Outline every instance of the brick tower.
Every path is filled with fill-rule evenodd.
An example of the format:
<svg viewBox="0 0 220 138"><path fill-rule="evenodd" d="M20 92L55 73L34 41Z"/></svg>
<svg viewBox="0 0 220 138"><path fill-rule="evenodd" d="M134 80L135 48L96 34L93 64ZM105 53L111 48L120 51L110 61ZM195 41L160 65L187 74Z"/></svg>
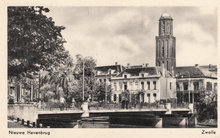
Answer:
<svg viewBox="0 0 220 138"><path fill-rule="evenodd" d="M162 66L164 63L164 67L169 71L172 71L172 69L175 69L176 65L176 39L173 35L173 20L171 16L169 14L165 13L163 14L162 14L159 20L159 36L156 36L156 66Z"/></svg>

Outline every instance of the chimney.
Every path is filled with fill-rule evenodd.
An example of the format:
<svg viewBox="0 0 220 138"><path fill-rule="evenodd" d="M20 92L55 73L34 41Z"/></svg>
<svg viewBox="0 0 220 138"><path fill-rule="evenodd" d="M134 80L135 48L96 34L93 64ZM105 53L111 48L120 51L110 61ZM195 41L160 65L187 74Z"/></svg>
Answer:
<svg viewBox="0 0 220 138"><path fill-rule="evenodd" d="M142 67L145 67L145 64L143 62Z"/></svg>
<svg viewBox="0 0 220 138"><path fill-rule="evenodd" d="M127 68L130 68L130 63L127 63Z"/></svg>
<svg viewBox="0 0 220 138"><path fill-rule="evenodd" d="M149 64L147 63L145 63L145 67L148 67Z"/></svg>
<svg viewBox="0 0 220 138"><path fill-rule="evenodd" d="M115 65L118 65L118 62L115 62Z"/></svg>
<svg viewBox="0 0 220 138"><path fill-rule="evenodd" d="M198 68L200 66L197 64L195 64L195 67Z"/></svg>
<svg viewBox="0 0 220 138"><path fill-rule="evenodd" d="M213 67L211 66L213 65L209 64L209 68Z"/></svg>

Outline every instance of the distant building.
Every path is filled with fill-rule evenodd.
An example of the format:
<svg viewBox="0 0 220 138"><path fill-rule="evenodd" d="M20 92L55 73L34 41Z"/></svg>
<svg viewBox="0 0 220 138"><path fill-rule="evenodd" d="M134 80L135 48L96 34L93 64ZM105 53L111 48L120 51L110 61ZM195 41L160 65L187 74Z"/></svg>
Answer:
<svg viewBox="0 0 220 138"><path fill-rule="evenodd" d="M96 73L96 79L100 82L107 82L105 83L110 84L111 80L111 78L116 76L122 72L125 68L124 66L120 65L116 62L115 61L115 65L101 66L99 66L95 67Z"/></svg>
<svg viewBox="0 0 220 138"><path fill-rule="evenodd" d="M18 80L17 77L13 76L12 78L12 76L8 78L8 103L19 103L32 102L36 101L36 100L39 96L39 80L38 75L34 75L30 76L23 78L23 80Z"/></svg>
<svg viewBox="0 0 220 138"><path fill-rule="evenodd" d="M198 97L201 91L203 90L216 91L217 93L217 66L210 65L206 66L200 66L197 64L194 66L190 66L176 67L175 73L176 77L177 89L177 98L179 103L182 102L188 102L193 103L198 101Z"/></svg>
<svg viewBox="0 0 220 138"><path fill-rule="evenodd" d="M160 67L134 66L130 66L132 67L128 67L119 74L111 79L112 93L112 101L116 103L121 102L122 96L122 92L127 91L128 91L130 96L130 101L129 99L130 103L135 96L135 100L139 103L154 103L154 102L163 100L165 101L169 99L176 99L176 95L175 91L176 89L175 85L176 83L175 79L172 75L171 73Z"/></svg>
<svg viewBox="0 0 220 138"><path fill-rule="evenodd" d="M156 101L163 101L172 100L177 98L177 102L192 102L196 101L202 88L204 90L209 89L217 91L217 66L213 65L201 66L196 65L194 66L190 66L176 67L176 39L173 35L173 19L169 14L165 13L160 16L159 22L159 34L156 38L156 67L149 67L145 65L131 66L128 64L126 68L117 65L111 66L96 67L97 73L97 78L101 81L108 81L108 83L111 83L112 89L112 102L120 102L122 92L127 91L132 94L136 95L138 102L145 102L152 103ZM114 75L111 73L113 68Z"/></svg>

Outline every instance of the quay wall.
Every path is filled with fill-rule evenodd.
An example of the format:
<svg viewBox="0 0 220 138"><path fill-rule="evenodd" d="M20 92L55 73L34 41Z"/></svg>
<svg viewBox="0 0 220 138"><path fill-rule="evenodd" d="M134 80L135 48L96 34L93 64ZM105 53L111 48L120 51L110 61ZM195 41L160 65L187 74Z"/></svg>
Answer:
<svg viewBox="0 0 220 138"><path fill-rule="evenodd" d="M36 121L38 117L38 112L37 114L38 109L36 105L32 104L8 104L8 117L14 118L15 119L19 118L20 119L24 119L25 121L36 122Z"/></svg>

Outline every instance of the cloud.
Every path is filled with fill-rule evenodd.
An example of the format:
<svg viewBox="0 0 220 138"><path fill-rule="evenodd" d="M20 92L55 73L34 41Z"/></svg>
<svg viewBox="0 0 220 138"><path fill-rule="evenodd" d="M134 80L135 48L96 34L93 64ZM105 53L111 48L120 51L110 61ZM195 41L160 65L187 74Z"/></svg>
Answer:
<svg viewBox="0 0 220 138"><path fill-rule="evenodd" d="M176 25L178 26L174 29L176 30L177 42L176 47L177 45L177 65L191 65L199 63L200 64L210 64L208 63L216 64L217 51L216 50L216 44L214 39L211 34L207 33L198 23L192 22L183 22L183 23ZM182 39L177 39L180 38Z"/></svg>
<svg viewBox="0 0 220 138"><path fill-rule="evenodd" d="M216 41L217 37L217 19L216 8L211 8L203 7L199 8L195 7L123 7L60 7L62 8L52 7L51 14L57 24L65 26L66 28L63 32L63 37L67 40L67 44L65 44L66 49L70 51L70 53L73 57L77 54L81 54L84 56L93 56L97 61L98 65L105 65L114 64L115 60L124 65L128 63L132 65L146 63L150 63L151 67L155 65L155 36L158 35L158 20L163 12L167 12L174 18L174 36L176 37L177 57L177 65L179 66L183 65L206 64L210 63L216 65L217 51Z"/></svg>

